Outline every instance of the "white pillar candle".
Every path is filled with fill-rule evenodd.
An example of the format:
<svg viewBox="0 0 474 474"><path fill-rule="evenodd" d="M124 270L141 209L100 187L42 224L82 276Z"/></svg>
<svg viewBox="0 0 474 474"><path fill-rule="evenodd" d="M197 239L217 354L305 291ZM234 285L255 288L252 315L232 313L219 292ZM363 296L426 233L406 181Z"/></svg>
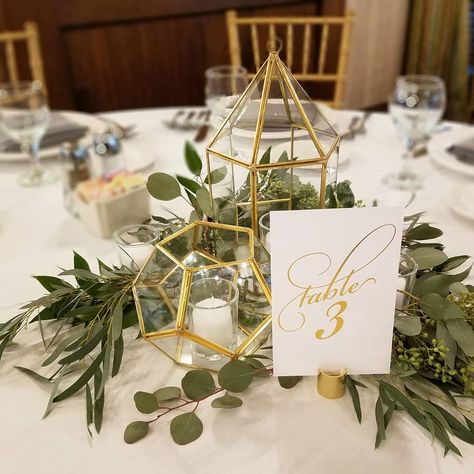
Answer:
<svg viewBox="0 0 474 474"><path fill-rule="evenodd" d="M198 335L213 342L217 343L225 347L230 347L234 345L235 341L235 337L232 319L231 308L225 300L218 298L211 297L203 300L196 304L192 312L193 324L194 332Z"/></svg>
<svg viewBox="0 0 474 474"><path fill-rule="evenodd" d="M396 308L398 309L402 309L403 307L405 297L404 293L397 291L396 296ZM398 276L397 290L400 290L405 291L406 285L406 281L404 277Z"/></svg>
<svg viewBox="0 0 474 474"><path fill-rule="evenodd" d="M124 252L126 258L128 257L130 260L130 264L132 260L140 269L143 266L151 254L154 248L153 244L143 244L141 243L136 245L132 244L122 247L122 251Z"/></svg>
<svg viewBox="0 0 474 474"><path fill-rule="evenodd" d="M265 238L265 246L268 252L270 253L271 247L271 233L269 230Z"/></svg>

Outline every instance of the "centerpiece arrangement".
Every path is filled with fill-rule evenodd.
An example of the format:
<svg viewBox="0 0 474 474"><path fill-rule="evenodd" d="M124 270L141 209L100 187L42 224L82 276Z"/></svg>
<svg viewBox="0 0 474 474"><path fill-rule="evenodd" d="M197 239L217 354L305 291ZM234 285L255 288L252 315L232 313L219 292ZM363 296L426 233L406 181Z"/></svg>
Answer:
<svg viewBox="0 0 474 474"><path fill-rule="evenodd" d="M151 423L188 406L191 411L174 416L169 427L175 443L186 444L200 437L204 426L195 411L203 401L212 398L211 406L217 409L241 407L243 400L236 395L246 390L254 380L272 374L270 321L271 311L270 234L264 231L263 217L271 210L353 207L365 205L355 199L348 181L337 183L337 156L339 137L273 51L207 147L205 172L201 158L191 145L186 143L185 160L193 178L156 173L148 178L147 189L154 198L165 201L181 197L193 207L190 216L153 216L149 222L158 234L158 242L141 265L132 258L128 265L110 266L99 260L95 272L79 254L74 254L74 268L53 276L35 276L48 294L22 307L21 313L0 326L0 358L19 332L34 322L39 326L47 353L41 374L24 367L16 367L39 382L51 385L51 394L45 415L58 403L83 390L85 397L87 427L101 431L107 381L119 374L124 350L124 331L138 324L141 336L177 362L193 368L182 379L181 387L160 387L155 393L137 392L134 397L137 409L144 414L158 413L153 419L134 421L124 431L125 442L134 443L147 434ZM474 375L473 286L461 284L471 269L453 273L468 260L468 256L447 257L441 244L433 242L443 231L421 221L421 215L407 217L402 246L409 260L401 259L400 273L414 275L399 293L393 334L391 374L382 376L346 377L345 382L359 422L362 416L358 390L371 384L380 392L375 407L377 426L376 447L386 438L388 425L395 411L404 412L441 442L446 450L461 454L451 438L455 437L474 444L474 426L461 402L474 396ZM278 377L284 389L295 387L302 377ZM409 261L415 262L411 272L405 272ZM134 237L141 239L140 227Z"/></svg>

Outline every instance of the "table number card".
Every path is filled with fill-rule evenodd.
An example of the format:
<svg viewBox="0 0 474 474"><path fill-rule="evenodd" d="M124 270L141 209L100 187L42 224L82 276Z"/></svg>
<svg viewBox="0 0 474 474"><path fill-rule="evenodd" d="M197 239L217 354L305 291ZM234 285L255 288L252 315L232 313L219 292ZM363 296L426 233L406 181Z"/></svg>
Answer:
<svg viewBox="0 0 474 474"><path fill-rule="evenodd" d="M389 372L393 324L403 219L403 208L353 208L298 211L280 211L271 213L272 293L274 375L317 375L318 369L335 370L343 368L353 374L378 374Z"/></svg>

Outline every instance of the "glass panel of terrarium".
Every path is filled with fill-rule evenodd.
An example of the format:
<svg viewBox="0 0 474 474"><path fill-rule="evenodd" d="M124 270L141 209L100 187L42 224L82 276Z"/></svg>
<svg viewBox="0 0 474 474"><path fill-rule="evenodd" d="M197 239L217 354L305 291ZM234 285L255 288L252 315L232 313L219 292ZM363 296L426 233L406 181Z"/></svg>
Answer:
<svg viewBox="0 0 474 474"><path fill-rule="evenodd" d="M280 62L279 66L285 71L288 82L284 80L284 92L287 96L293 124L302 129L306 128L305 122L294 100L296 96L310 124L316 133L324 153L328 153L331 148L337 140L337 135L327 119L326 119L317 106L310 98L303 88L291 74L284 64Z"/></svg>
<svg viewBox="0 0 474 474"><path fill-rule="evenodd" d="M145 334L153 333L157 331L172 329L175 327L175 320L173 314L173 308L171 308L163 296L163 292L159 290L158 286L150 287L144 287L138 286L135 288L136 304L138 313L141 315L143 322Z"/></svg>
<svg viewBox="0 0 474 474"><path fill-rule="evenodd" d="M255 132L263 88L266 68L262 68L244 92L236 105L227 118L221 131L210 142L208 147L211 151L216 151L237 160L247 164L251 162L252 149L255 136Z"/></svg>

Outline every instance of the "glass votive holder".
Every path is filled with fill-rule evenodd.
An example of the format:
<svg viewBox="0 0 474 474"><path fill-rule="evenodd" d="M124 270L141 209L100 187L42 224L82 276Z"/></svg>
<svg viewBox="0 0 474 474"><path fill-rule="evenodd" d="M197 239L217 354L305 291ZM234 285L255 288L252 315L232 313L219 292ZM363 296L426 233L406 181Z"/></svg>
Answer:
<svg viewBox="0 0 474 474"><path fill-rule="evenodd" d="M141 224L139 225L128 225L117 230L113 235L113 239L120 251L119 256L121 264L133 270L137 270L141 269L148 259L153 251L155 243L159 240L160 232L155 226Z"/></svg>
<svg viewBox="0 0 474 474"><path fill-rule="evenodd" d="M418 265L415 260L405 253L401 253L399 266L397 291L396 300L396 309L401 310L407 306L410 302L410 294L412 294L414 285L416 280L416 276L418 269Z"/></svg>
<svg viewBox="0 0 474 474"><path fill-rule="evenodd" d="M266 250L270 253L271 244L270 225L270 212L267 212L260 217L259 222L259 233L260 239Z"/></svg>
<svg viewBox="0 0 474 474"><path fill-rule="evenodd" d="M187 309L190 330L202 338L234 351L237 346L238 308L239 291L236 285L227 279L216 277L210 278L203 278L191 284ZM198 356L213 361L221 359L222 354L193 342L193 351Z"/></svg>

